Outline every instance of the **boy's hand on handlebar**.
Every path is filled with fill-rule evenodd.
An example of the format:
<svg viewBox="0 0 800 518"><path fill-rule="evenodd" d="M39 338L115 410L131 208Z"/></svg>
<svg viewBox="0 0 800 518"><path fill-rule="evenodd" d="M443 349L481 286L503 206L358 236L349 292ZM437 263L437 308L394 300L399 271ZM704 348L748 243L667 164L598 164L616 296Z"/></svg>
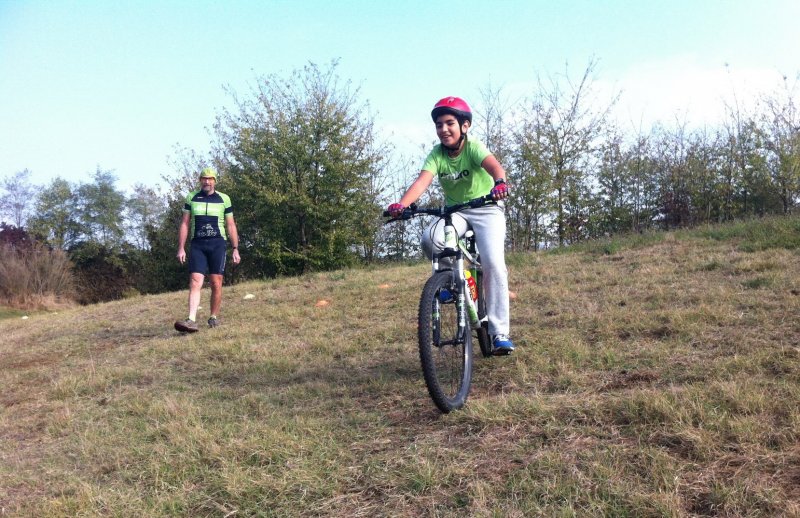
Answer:
<svg viewBox="0 0 800 518"><path fill-rule="evenodd" d="M508 185L503 178L495 181L495 185L491 191L491 196L494 201L498 201L504 199L508 197Z"/></svg>
<svg viewBox="0 0 800 518"><path fill-rule="evenodd" d="M399 218L403 215L403 211L404 211L406 207L399 203L393 203L388 206L387 211L390 217L395 218Z"/></svg>

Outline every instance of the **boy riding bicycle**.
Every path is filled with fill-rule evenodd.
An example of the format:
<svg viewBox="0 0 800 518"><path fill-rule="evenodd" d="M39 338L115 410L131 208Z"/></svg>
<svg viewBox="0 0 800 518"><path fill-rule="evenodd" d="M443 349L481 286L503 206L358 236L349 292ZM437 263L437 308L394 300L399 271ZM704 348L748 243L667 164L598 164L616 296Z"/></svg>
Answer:
<svg viewBox="0 0 800 518"><path fill-rule="evenodd" d="M416 201L428 188L436 176L444 193L446 206L462 203L491 193L495 204L465 210L453 215L453 222L461 237L469 228L473 230L480 254L483 271L489 334L493 337L493 352L496 356L509 354L515 349L510 336L509 299L507 273L504 255L506 228L503 200L509 196L505 170L491 152L477 139L467 139L467 131L472 122L472 112L467 103L458 97L445 97L435 104L431 114L440 143L429 153L418 176L397 203L392 203L387 209L391 217L399 217L405 208ZM443 224L441 220L429 226L423 234L422 242L423 250L429 258L444 247Z"/></svg>

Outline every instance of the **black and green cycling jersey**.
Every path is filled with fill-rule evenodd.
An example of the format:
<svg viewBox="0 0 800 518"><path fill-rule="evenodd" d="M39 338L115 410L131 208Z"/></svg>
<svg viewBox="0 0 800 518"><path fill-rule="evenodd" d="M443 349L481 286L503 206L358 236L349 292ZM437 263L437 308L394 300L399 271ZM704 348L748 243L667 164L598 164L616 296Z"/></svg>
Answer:
<svg viewBox="0 0 800 518"><path fill-rule="evenodd" d="M202 190L192 191L187 197L183 211L191 214L191 226L190 235L192 239L209 239L220 238L227 240L225 217L234 213L230 199L226 194L216 191L209 196Z"/></svg>

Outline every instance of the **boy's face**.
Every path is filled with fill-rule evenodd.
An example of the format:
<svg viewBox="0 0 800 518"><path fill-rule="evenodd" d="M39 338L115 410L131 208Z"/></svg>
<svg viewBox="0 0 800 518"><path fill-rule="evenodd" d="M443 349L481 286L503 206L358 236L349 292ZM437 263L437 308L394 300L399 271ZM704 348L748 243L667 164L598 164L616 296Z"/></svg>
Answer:
<svg viewBox="0 0 800 518"><path fill-rule="evenodd" d="M460 127L457 118L451 114L445 114L437 117L435 124L437 136L442 144L448 147L454 147L458 146L462 134L466 127Z"/></svg>

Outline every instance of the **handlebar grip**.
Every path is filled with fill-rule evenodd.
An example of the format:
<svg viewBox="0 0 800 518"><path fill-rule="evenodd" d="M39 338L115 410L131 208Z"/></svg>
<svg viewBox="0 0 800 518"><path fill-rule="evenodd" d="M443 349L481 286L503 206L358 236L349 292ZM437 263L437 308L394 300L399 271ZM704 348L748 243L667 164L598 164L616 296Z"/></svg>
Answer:
<svg viewBox="0 0 800 518"><path fill-rule="evenodd" d="M383 211L383 218L390 218L389 222L402 220L406 220L411 219L413 215L413 211L408 208L405 208L400 216L394 217L387 211Z"/></svg>
<svg viewBox="0 0 800 518"><path fill-rule="evenodd" d="M417 203L413 203L408 207L404 207L402 214L398 217L393 219L404 220L411 219L415 213L418 207ZM385 218L392 217L388 210L384 210L382 214Z"/></svg>

